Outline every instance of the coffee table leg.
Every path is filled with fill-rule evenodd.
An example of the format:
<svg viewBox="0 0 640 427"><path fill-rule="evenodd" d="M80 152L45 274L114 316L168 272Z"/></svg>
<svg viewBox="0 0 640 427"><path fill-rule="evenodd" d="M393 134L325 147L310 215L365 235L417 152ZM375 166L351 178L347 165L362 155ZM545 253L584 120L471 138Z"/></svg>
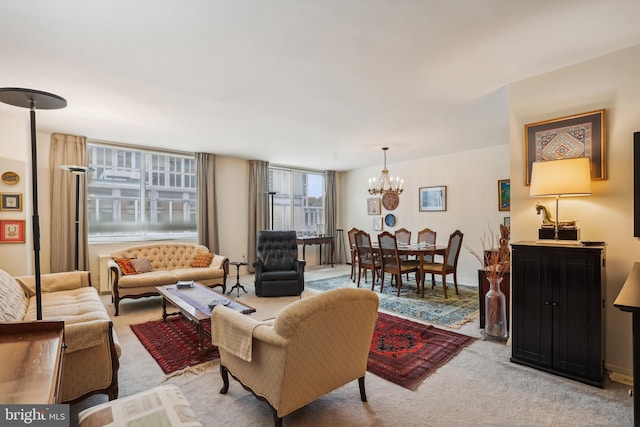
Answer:
<svg viewBox="0 0 640 427"><path fill-rule="evenodd" d="M163 321L167 322L166 321L167 316L168 318L166 307L166 300L164 297L162 300L162 315Z"/></svg>

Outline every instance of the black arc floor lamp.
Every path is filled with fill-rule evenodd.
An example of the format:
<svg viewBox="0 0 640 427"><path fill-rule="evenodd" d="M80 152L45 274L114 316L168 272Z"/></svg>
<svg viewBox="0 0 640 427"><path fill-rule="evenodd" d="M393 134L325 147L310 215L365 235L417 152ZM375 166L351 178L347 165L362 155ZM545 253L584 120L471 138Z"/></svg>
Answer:
<svg viewBox="0 0 640 427"><path fill-rule="evenodd" d="M19 107L30 108L31 156L32 188L33 209L32 222L33 245L34 251L34 263L36 300L37 320L42 320L42 296L40 262L40 232L38 206L37 165L36 122L35 109L60 109L67 106L67 101L63 98L54 94L31 89L19 88L0 88L0 102Z"/></svg>
<svg viewBox="0 0 640 427"><path fill-rule="evenodd" d="M79 217L80 213L80 177L86 174L89 168L85 166L71 165L62 165L61 169L68 171L75 175L76 180L75 205L75 243L74 262L75 270L78 271L79 269L79 225L80 221Z"/></svg>

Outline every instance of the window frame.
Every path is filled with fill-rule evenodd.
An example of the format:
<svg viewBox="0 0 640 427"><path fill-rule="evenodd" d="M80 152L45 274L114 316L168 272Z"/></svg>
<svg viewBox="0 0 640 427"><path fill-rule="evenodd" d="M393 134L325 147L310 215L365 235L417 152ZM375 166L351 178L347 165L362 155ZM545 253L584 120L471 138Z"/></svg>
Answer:
<svg viewBox="0 0 640 427"><path fill-rule="evenodd" d="M89 243L99 243L125 241L189 240L197 240L198 236L197 164L194 153L106 142L93 140L88 140L87 145L87 154L90 170L87 176L87 226ZM134 221L111 222L111 229L92 232L92 224L100 224L98 208L92 205L92 200L96 201L110 199L119 206L111 210L112 219L116 208L120 214L133 208L122 207L120 203L124 200L133 200ZM119 172L124 177L128 171L135 187L129 184L118 188L116 179L99 178L99 174L109 171L116 177ZM118 196L114 197L115 190L140 192L134 197ZM178 192L183 194L182 198L167 198L157 197L162 193ZM94 197L91 192L101 189L111 190L111 196L98 195ZM176 211L180 213L186 222L172 222ZM92 150L105 149L101 157L98 152L92 164ZM182 202L182 207L173 205L176 200ZM179 180L181 186L170 186ZM165 185L154 185L154 181L160 183L164 181ZM124 229L136 230L132 232L121 231ZM169 221L162 221L164 214ZM151 220L152 210L156 217ZM180 175L180 180L174 178ZM153 192L155 198L150 198Z"/></svg>

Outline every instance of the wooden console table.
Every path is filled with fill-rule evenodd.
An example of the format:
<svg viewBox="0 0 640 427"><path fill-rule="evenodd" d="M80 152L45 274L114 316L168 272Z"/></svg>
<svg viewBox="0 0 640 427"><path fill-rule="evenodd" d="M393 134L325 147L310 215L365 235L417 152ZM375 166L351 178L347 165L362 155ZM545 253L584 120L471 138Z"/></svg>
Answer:
<svg viewBox="0 0 640 427"><path fill-rule="evenodd" d="M0 366L0 404L50 404L59 403L59 387L61 376L64 342L64 321L37 321L35 322L6 323L0 324L0 358L3 362Z"/></svg>
<svg viewBox="0 0 640 427"><path fill-rule="evenodd" d="M322 264L322 244L330 244L331 250L331 265L333 268L334 254L334 240L333 236L321 236L317 237L297 237L297 245L302 245L303 249L303 259L306 260L305 255L305 249L307 245L320 245L320 256L319 263Z"/></svg>

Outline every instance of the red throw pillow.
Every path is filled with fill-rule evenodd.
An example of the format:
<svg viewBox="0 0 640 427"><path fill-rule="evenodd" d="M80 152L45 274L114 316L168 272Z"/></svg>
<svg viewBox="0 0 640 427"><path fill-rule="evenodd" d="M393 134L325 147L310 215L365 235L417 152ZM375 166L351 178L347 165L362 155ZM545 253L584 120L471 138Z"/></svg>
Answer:
<svg viewBox="0 0 640 427"><path fill-rule="evenodd" d="M210 253L197 254L193 261L191 265L191 267L196 268L204 268L209 267L213 258L214 254Z"/></svg>
<svg viewBox="0 0 640 427"><path fill-rule="evenodd" d="M123 274L124 275L137 274L136 270L135 269L131 264L131 259L127 258L113 258L120 268Z"/></svg>

